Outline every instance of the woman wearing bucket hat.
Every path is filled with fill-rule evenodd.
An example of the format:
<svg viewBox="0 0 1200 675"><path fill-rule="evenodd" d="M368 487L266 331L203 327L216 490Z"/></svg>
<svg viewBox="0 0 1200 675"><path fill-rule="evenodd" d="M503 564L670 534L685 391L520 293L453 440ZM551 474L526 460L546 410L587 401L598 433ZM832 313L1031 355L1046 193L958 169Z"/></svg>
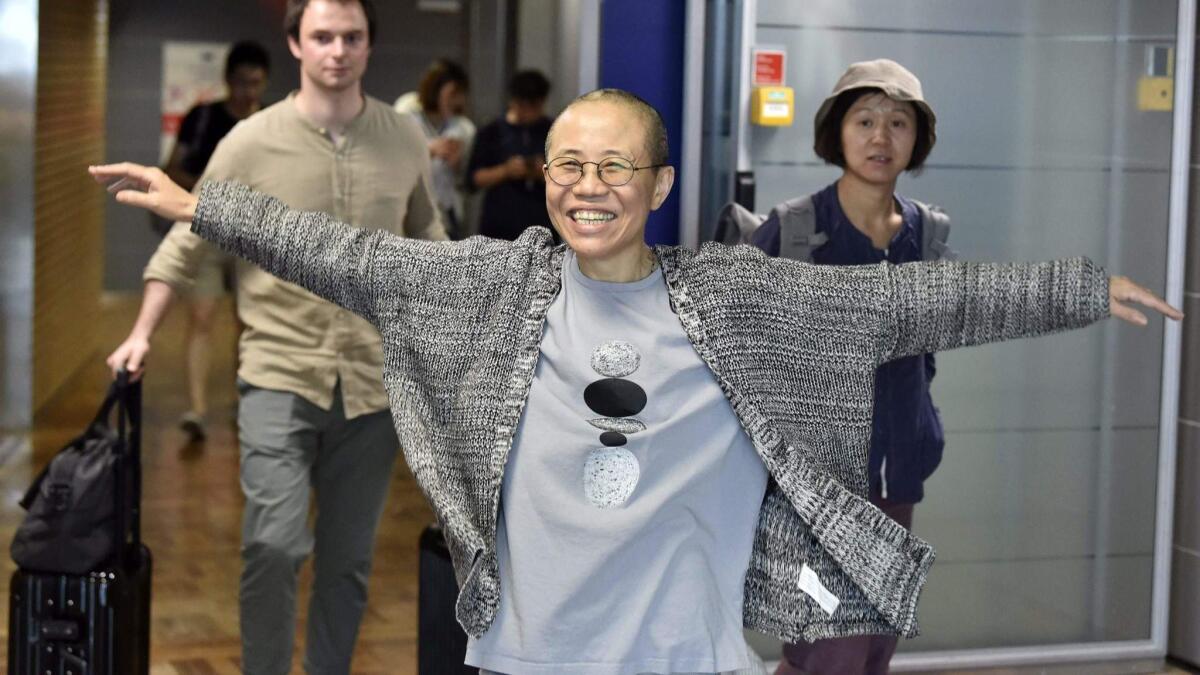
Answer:
<svg viewBox="0 0 1200 675"><path fill-rule="evenodd" d="M919 171L936 141L936 117L923 96L920 81L899 63L884 59L850 65L814 118L814 150L820 158L843 169L840 179L816 193L786 202L755 231L752 242L770 254L833 265L894 264L949 257L945 244L949 221L941 211L895 193L896 182L902 171ZM885 363L877 370L869 463L870 501L903 526L911 528L914 505L923 498L923 482L940 463L943 446L942 425L928 389L935 371L933 354L919 354ZM896 635L868 635L788 644L776 675L807 673L885 673L897 643Z"/></svg>

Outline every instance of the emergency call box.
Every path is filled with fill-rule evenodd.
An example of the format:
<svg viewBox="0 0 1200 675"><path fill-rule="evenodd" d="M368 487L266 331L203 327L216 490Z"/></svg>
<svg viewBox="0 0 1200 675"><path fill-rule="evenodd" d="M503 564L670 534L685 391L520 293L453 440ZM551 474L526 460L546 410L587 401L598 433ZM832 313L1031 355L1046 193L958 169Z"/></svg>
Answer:
<svg viewBox="0 0 1200 675"><path fill-rule="evenodd" d="M794 120L794 92L791 87L781 86L762 86L753 88L751 98L751 122L756 125L765 126L790 126Z"/></svg>
<svg viewBox="0 0 1200 675"><path fill-rule="evenodd" d="M1146 72L1139 78L1137 90L1137 103L1139 111L1155 111L1168 112L1173 109L1174 89L1174 48L1169 45L1148 45L1146 49Z"/></svg>

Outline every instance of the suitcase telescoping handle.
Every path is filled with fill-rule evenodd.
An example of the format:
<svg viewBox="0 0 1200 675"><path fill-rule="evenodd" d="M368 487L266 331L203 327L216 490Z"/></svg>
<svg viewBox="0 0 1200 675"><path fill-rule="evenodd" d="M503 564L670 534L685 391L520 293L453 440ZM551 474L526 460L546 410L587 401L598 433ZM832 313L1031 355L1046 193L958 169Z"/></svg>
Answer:
<svg viewBox="0 0 1200 675"><path fill-rule="evenodd" d="M120 441L114 495L114 543L119 564L127 568L137 559L137 552L141 545L140 510L142 491L141 440L142 381L132 381L128 370L120 368L96 416L82 440L101 430L112 430L111 419L115 407L117 437Z"/></svg>
<svg viewBox="0 0 1200 675"><path fill-rule="evenodd" d="M114 523L117 529L115 541L124 544L119 546L122 565L128 567L131 561L136 561L141 542L140 522L142 490L141 441L142 381L131 381L128 371L123 368L118 371L105 406L110 407L109 400L115 400L117 408L117 427L118 437L123 439L121 463L128 463L129 472L121 471L118 476L116 494L116 512L119 516ZM128 485L124 479L127 474L131 479ZM128 534L124 528L128 522Z"/></svg>
<svg viewBox="0 0 1200 675"><path fill-rule="evenodd" d="M132 381L128 370L121 368L110 386L107 396L86 434L92 434L98 429L111 429L110 420L115 407L117 436L121 441L118 446L120 453L114 493L115 504L114 533L114 543L119 564L126 568L136 561L141 542L140 520L142 488L141 437L142 389L140 380Z"/></svg>

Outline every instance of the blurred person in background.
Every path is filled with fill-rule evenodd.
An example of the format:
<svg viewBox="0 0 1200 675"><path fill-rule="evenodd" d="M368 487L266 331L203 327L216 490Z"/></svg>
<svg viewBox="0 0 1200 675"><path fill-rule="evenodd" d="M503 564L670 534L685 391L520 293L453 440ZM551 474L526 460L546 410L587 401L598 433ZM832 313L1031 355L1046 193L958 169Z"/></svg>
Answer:
<svg viewBox="0 0 1200 675"><path fill-rule="evenodd" d="M475 125L465 116L469 84L467 73L458 63L448 59L438 59L428 69L421 78L417 91L404 94L395 101L395 108L398 112L412 116L418 123L425 135L432 164L434 191L446 230L452 239L459 239L466 235L464 221L463 173L476 132Z"/></svg>
<svg viewBox="0 0 1200 675"><path fill-rule="evenodd" d="M256 42L244 41L235 44L227 55L224 72L228 93L225 99L193 107L184 118L164 170L176 183L191 191L203 173L217 145L238 122L257 112L262 106L262 97L268 83L270 60L267 51ZM207 435L208 395L207 379L211 361L212 337L215 313L221 296L232 288L232 258L214 249L199 269L197 280L188 296L189 320L187 334L187 379L190 408L180 419L179 424L193 442L203 441ZM156 228L164 237L171 224L157 220Z"/></svg>
<svg viewBox="0 0 1200 675"><path fill-rule="evenodd" d="M545 203L544 146L553 120L546 115L546 102L552 85L540 71L526 70L516 74L509 83L507 108L504 114L481 129L476 138L467 170L467 186L485 191L480 217L480 234L496 238L514 240L529 226L537 225L549 228L551 224Z"/></svg>

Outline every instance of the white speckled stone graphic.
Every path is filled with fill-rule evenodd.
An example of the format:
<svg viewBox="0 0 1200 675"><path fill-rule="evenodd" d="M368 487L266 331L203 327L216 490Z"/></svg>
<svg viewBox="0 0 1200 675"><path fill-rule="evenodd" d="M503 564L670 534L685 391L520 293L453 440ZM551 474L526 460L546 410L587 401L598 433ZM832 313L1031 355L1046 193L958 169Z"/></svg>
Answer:
<svg viewBox="0 0 1200 675"><path fill-rule="evenodd" d="M594 450L589 454L584 471L584 486L586 496L593 505L603 509L615 508L625 503L633 493L640 476L640 466L635 456L627 450L617 447L606 447Z"/></svg>
<svg viewBox="0 0 1200 675"><path fill-rule="evenodd" d="M591 367L598 373L607 377L616 378L625 377L635 372L640 365L641 355L633 344L622 340L611 340L601 344L593 350L591 358Z"/></svg>

